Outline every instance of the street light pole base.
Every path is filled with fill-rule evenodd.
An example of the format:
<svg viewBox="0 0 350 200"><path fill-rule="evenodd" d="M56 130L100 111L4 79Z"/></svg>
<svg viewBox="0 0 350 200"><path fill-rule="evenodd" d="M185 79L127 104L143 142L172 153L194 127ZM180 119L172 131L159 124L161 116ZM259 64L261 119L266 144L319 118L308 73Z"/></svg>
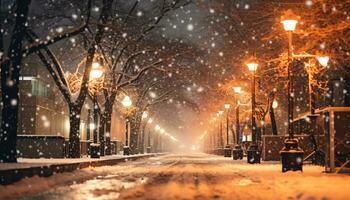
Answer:
<svg viewBox="0 0 350 200"><path fill-rule="evenodd" d="M231 157L231 152L232 154L231 150L232 151L230 146L228 144L224 149L224 157Z"/></svg>
<svg viewBox="0 0 350 200"><path fill-rule="evenodd" d="M100 144L95 143L91 143L93 144L90 144L90 158L100 158Z"/></svg>
<svg viewBox="0 0 350 200"><path fill-rule="evenodd" d="M250 164L260 163L261 155L261 150L260 152L258 145L254 143L250 145L247 151L247 162Z"/></svg>
<svg viewBox="0 0 350 200"><path fill-rule="evenodd" d="M242 160L243 158L243 150L241 146L242 145L236 144L233 150L232 149L232 154L233 160L238 160L238 159Z"/></svg>
<svg viewBox="0 0 350 200"><path fill-rule="evenodd" d="M149 153L151 153L151 147L150 146L146 148L146 152Z"/></svg>
<svg viewBox="0 0 350 200"><path fill-rule="evenodd" d="M282 163L282 172L286 172L290 170L294 171L298 171L298 170L302 171L303 164L303 160L304 152L298 145L298 140L296 139L286 139L284 143L286 145L285 146L280 152L281 159Z"/></svg>
<svg viewBox="0 0 350 200"><path fill-rule="evenodd" d="M123 155L130 155L130 147L128 146L124 146L123 149Z"/></svg>

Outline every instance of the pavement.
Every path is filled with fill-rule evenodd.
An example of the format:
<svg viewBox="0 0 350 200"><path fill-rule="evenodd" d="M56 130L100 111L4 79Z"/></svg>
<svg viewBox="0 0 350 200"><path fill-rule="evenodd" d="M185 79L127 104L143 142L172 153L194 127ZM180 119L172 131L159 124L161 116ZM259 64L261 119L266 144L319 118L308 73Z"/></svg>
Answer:
<svg viewBox="0 0 350 200"><path fill-rule="evenodd" d="M142 158L150 157L162 154L153 153L151 154L140 154L127 156L119 155L114 155L104 156L100 158L96 159L85 157L74 159L69 159L65 158L59 159L47 159L43 158L37 159L29 159L19 158L16 163L0 163L0 185L10 184L25 178L37 175L47 177L57 173L70 172L79 169L90 167L95 167L109 165L114 165L123 162L130 161Z"/></svg>
<svg viewBox="0 0 350 200"><path fill-rule="evenodd" d="M168 154L155 157L146 158L111 166L95 167L90 167L70 172L53 175L49 177L33 177L5 186L0 186L0 199L16 199L31 200L38 199L43 200L70 199L74 200L89 199L109 200L114 199L148 199L153 200L162 199L166 200L185 199L285 199L291 200L296 199L314 200L349 199L350 195L349 185L350 181L350 176L343 174L328 174L323 172L324 168L319 166L305 165L302 172L293 172L281 173L281 165L277 163L265 162L258 164L247 164L245 160L235 161L229 158L197 153L187 153L185 154Z"/></svg>

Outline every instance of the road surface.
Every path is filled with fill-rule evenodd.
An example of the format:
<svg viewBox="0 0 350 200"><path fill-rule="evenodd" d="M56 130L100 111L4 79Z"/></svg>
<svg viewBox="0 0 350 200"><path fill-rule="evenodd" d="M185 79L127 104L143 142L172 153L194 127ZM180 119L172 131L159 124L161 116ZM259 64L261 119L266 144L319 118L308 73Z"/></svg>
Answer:
<svg viewBox="0 0 350 200"><path fill-rule="evenodd" d="M8 186L0 186L0 199L12 199L39 200L46 199L50 200L61 199L79 200L84 199L96 199L100 200L119 199L163 199L167 200L178 199L271 199L305 199L309 200L320 199L324 200L333 199L350 199L350 175L339 175L322 173L323 168L314 166L304 166L304 172L289 172L282 174L280 163L265 163L253 165L247 164L243 161L234 161L228 158L196 153L198 154L172 154L125 163L115 166L109 166L83 169L70 173L56 174L48 178L36 177L29 178Z"/></svg>

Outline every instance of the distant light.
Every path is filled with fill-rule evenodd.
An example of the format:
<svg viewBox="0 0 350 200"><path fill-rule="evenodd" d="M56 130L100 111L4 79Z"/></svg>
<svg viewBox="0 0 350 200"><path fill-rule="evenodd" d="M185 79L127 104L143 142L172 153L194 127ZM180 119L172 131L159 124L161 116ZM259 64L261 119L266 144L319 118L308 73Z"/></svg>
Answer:
<svg viewBox="0 0 350 200"><path fill-rule="evenodd" d="M152 120L154 119L150 118L149 117L148 124L150 124L154 121Z"/></svg>
<svg viewBox="0 0 350 200"><path fill-rule="evenodd" d="M275 99L272 104L272 108L275 109L278 107L278 103Z"/></svg>
<svg viewBox="0 0 350 200"><path fill-rule="evenodd" d="M224 105L225 109L230 109L230 104L226 104Z"/></svg>
<svg viewBox="0 0 350 200"><path fill-rule="evenodd" d="M219 113L217 114L222 115L224 111L221 110L217 112Z"/></svg>
<svg viewBox="0 0 350 200"><path fill-rule="evenodd" d="M132 104L132 102L129 96L125 96L123 100L122 101L122 105L125 107L130 107Z"/></svg>
<svg viewBox="0 0 350 200"><path fill-rule="evenodd" d="M96 69L100 67L100 63L97 62L93 62L92 65L92 69Z"/></svg>
<svg viewBox="0 0 350 200"><path fill-rule="evenodd" d="M145 111L144 113L143 111L142 118L145 119L148 117L148 113Z"/></svg>
<svg viewBox="0 0 350 200"><path fill-rule="evenodd" d="M155 126L155 130L158 131L161 129L159 125L158 124Z"/></svg>
<svg viewBox="0 0 350 200"><path fill-rule="evenodd" d="M241 93L241 87L233 87L233 89L234 93L238 94Z"/></svg>
<svg viewBox="0 0 350 200"><path fill-rule="evenodd" d="M90 123L89 126L90 129L93 130L95 129L95 124L94 123Z"/></svg>

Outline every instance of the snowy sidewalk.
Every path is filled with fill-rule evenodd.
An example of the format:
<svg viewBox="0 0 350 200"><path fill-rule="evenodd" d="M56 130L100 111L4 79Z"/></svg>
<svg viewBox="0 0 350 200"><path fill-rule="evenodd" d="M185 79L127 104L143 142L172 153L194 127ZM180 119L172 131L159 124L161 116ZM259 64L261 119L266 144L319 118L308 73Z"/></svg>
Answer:
<svg viewBox="0 0 350 200"><path fill-rule="evenodd" d="M88 157L73 159L27 159L19 158L17 163L0 163L0 185L13 183L26 177L36 176L35 175L47 177L52 175L56 173L69 172L79 169L90 167L95 167L109 165L114 165L122 162L126 162L130 160L135 160L159 155L161 154L154 153L150 154L142 154L126 156L121 155L117 155L105 156L98 159L93 159Z"/></svg>

